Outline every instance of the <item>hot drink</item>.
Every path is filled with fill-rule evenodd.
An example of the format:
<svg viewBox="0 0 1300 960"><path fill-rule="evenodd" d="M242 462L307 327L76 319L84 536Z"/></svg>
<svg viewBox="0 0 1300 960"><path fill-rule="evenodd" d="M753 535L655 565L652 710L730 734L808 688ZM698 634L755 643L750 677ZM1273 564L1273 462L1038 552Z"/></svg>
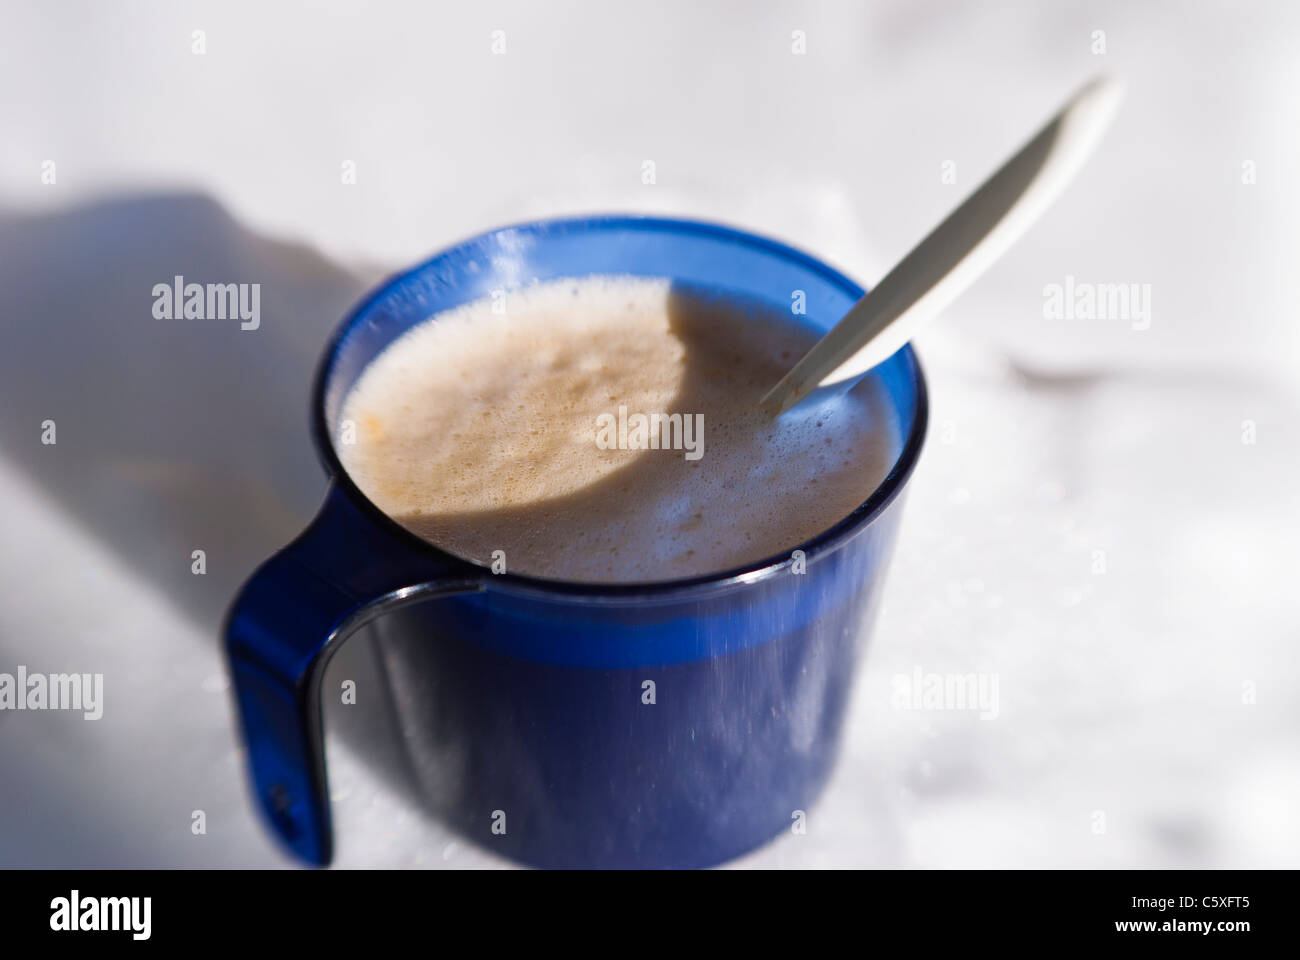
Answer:
<svg viewBox="0 0 1300 960"><path fill-rule="evenodd" d="M484 564L501 561L510 572L574 581L662 581L721 571L790 551L848 515L879 485L898 455L897 427L877 385L868 380L832 400L773 419L758 410L758 399L817 340L818 331L802 319L752 300L681 288L654 278L596 277L550 283L471 303L433 318L397 339L370 364L347 398L336 448L348 473L372 501L401 524L453 554Z"/></svg>

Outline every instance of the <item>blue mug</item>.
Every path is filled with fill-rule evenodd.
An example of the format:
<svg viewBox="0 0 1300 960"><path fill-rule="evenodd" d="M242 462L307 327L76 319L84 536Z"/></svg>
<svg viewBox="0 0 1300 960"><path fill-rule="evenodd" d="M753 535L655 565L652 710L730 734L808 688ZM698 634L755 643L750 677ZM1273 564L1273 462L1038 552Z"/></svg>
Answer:
<svg viewBox="0 0 1300 960"><path fill-rule="evenodd" d="M343 471L335 450L344 398L368 364L398 336L442 310L536 281L604 274L649 276L786 305L802 290L808 321L827 329L864 293L853 281L807 255L771 240L708 223L641 217L609 216L538 222L495 230L459 244L387 282L360 305L336 332L317 374L313 417L316 446L333 481L323 507L305 532L254 572L229 611L224 635L257 801L282 841L309 863L327 865L333 852L323 743L321 681L326 663L347 635L370 623L423 798L435 815L470 839L525 864L548 867L702 867L735 858L797 824L819 795L833 767L855 669L874 619L908 480L922 448L928 412L923 374L909 346L872 371L895 410L900 432L894 466L868 499L831 528L791 550L745 567L676 581L606 584L566 582L492 571L441 551L398 525L368 500Z"/></svg>

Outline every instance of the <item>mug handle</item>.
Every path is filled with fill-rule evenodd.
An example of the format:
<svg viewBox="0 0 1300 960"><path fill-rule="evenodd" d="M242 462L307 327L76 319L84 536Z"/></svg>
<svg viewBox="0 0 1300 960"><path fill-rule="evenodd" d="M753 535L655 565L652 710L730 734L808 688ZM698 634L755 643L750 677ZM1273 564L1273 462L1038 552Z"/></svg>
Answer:
<svg viewBox="0 0 1300 960"><path fill-rule="evenodd" d="M300 536L260 566L243 587L228 613L223 634L257 801L277 833L294 852L315 865L328 865L334 851L324 755L321 683L326 666L343 639L365 623L398 605L438 596L481 590L484 586L476 568L417 549L369 519L337 484L331 484L321 510Z"/></svg>

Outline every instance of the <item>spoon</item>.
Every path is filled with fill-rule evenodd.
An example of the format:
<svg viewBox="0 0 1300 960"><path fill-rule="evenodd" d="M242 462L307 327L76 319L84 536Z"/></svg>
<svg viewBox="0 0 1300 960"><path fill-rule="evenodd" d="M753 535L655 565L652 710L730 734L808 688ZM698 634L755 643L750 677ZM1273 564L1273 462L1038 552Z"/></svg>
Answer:
<svg viewBox="0 0 1300 960"><path fill-rule="evenodd" d="M851 381L893 355L1000 257L1045 212L1091 154L1115 114L1124 92L1120 81L1100 76L1083 87L1036 135L900 261L872 290L862 297L762 399L760 405L776 417L815 390Z"/></svg>

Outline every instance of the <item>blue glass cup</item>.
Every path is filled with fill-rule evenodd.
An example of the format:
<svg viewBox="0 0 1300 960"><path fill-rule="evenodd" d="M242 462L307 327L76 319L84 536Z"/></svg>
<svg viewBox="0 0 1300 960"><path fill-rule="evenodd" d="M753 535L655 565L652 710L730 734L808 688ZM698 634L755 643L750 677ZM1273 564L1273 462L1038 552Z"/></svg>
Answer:
<svg viewBox="0 0 1300 960"><path fill-rule="evenodd" d="M854 282L806 254L757 236L702 222L613 216L546 221L499 229L473 238L390 280L365 300L339 328L319 368L313 401L315 442L332 482L323 507L305 532L254 572L228 612L226 644L257 802L288 847L312 864L331 861L332 835L324 756L321 687L324 667L343 639L364 624L377 644L409 760L429 809L466 837L526 864L550 867L696 867L722 863L793 827L815 801L833 768L855 667L872 626L908 480L925 440L927 404L923 375L909 346L872 371L894 408L900 431L893 468L867 500L824 533L760 562L687 580L594 585L500 573L445 553L399 526L366 498L343 471L335 450L344 398L369 362L407 329L448 308L534 282L602 274L657 277L787 307L801 290L808 321L827 329L864 293Z"/></svg>

